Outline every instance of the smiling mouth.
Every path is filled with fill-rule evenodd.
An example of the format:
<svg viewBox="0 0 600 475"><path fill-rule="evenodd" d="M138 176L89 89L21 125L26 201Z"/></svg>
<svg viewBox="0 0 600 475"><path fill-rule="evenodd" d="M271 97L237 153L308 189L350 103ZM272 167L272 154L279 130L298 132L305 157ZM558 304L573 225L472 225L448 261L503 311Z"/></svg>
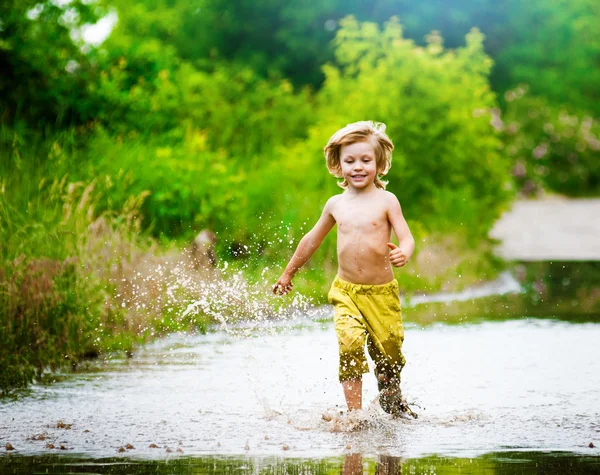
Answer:
<svg viewBox="0 0 600 475"><path fill-rule="evenodd" d="M366 178L366 175L352 175L352 178L355 179L359 179Z"/></svg>

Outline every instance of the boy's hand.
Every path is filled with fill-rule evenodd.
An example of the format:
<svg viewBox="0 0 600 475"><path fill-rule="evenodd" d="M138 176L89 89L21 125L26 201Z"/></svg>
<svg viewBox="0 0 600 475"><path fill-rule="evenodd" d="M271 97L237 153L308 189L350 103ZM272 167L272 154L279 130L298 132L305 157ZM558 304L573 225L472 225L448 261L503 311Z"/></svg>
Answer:
<svg viewBox="0 0 600 475"><path fill-rule="evenodd" d="M276 295L285 295L293 289L293 284L289 278L281 276L273 288L273 293Z"/></svg>
<svg viewBox="0 0 600 475"><path fill-rule="evenodd" d="M391 250L389 257L390 262L396 267L403 267L407 263L408 259L403 250L392 243L388 243L387 245Z"/></svg>

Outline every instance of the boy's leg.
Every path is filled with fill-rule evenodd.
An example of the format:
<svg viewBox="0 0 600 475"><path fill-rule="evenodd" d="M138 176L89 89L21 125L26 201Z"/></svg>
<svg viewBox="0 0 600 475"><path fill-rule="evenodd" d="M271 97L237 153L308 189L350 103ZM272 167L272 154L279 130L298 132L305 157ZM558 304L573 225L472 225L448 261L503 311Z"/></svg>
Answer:
<svg viewBox="0 0 600 475"><path fill-rule="evenodd" d="M382 409L387 413L397 416L410 416L414 418L418 417L416 413L411 409L406 401L403 397L400 385L401 380L400 373L404 364L404 359L402 355L399 359L392 359L387 355L381 352L374 343L369 334L368 343L369 352L375 363L375 375L377 379L379 394L379 401ZM399 347L398 351L401 351Z"/></svg>
<svg viewBox="0 0 600 475"><path fill-rule="evenodd" d="M401 378L401 372L404 365L404 358L401 352L401 346L392 344L388 339L384 347L376 338L369 334L367 337L367 347L370 355L375 365L375 374L379 392L391 385L400 386Z"/></svg>
<svg viewBox="0 0 600 475"><path fill-rule="evenodd" d="M347 405L349 411L358 410L362 409L362 378L353 380L343 381L342 384Z"/></svg>
<svg viewBox="0 0 600 475"><path fill-rule="evenodd" d="M343 283L336 277L328 295L329 302L334 305L335 311L334 317L335 329L339 347L339 378L343 388L348 410L362 409L362 374L369 371L364 348L367 332L363 318L354 301L355 296L351 295L346 287L351 284Z"/></svg>
<svg viewBox="0 0 600 475"><path fill-rule="evenodd" d="M396 415L407 414L416 417L402 397L400 386L400 377L402 369L405 364L405 359L402 353L402 346L404 338L404 333L400 303L398 296L396 292L370 296L362 301L361 311L365 312L368 334L367 348L375 364L375 373L380 393L379 399L382 409L386 412Z"/></svg>
<svg viewBox="0 0 600 475"><path fill-rule="evenodd" d="M375 374L377 381L379 393L379 400L381 408L387 413L397 415L403 412L407 412L403 408L405 405L402 395L400 384L400 374L402 367L397 361L393 361L387 354L383 353L373 341L371 335L369 335L368 342L369 353L375 363Z"/></svg>
<svg viewBox="0 0 600 475"><path fill-rule="evenodd" d="M344 315L337 315L334 317L335 323L335 328L339 346L339 379L342 385L349 412L350 410L362 409L362 374L369 371L364 348L367 333L364 326L360 321L362 317L355 317Z"/></svg>
<svg viewBox="0 0 600 475"><path fill-rule="evenodd" d="M402 353L402 347L404 339L404 330L402 322L402 315L399 298L396 294L372 295L365 303L365 308L368 304L369 315L366 319L368 335L367 340L367 346L369 353L375 364L375 373L380 391L385 387L392 385L400 386L401 372L405 364L405 359Z"/></svg>

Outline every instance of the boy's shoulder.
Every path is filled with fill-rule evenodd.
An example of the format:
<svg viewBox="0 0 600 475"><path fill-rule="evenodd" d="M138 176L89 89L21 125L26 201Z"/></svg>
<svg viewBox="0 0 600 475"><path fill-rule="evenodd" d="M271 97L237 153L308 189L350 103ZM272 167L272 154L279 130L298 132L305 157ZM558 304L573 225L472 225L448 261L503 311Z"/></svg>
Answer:
<svg viewBox="0 0 600 475"><path fill-rule="evenodd" d="M340 194L333 195L328 199L325 206L330 207L334 206L339 203L343 200L344 193L338 193Z"/></svg>
<svg viewBox="0 0 600 475"><path fill-rule="evenodd" d="M373 193L376 200L386 205L392 205L399 202L395 194L389 191L382 189L378 189Z"/></svg>
<svg viewBox="0 0 600 475"><path fill-rule="evenodd" d="M385 190L380 190L387 201L388 199L391 203L395 203L399 202L399 201L396 195L393 193L389 191Z"/></svg>

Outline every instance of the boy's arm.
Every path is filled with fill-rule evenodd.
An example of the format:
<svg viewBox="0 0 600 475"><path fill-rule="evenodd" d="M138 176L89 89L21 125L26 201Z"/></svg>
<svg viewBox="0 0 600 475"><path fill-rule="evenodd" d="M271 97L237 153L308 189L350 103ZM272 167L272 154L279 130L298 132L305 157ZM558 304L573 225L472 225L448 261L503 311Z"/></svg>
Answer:
<svg viewBox="0 0 600 475"><path fill-rule="evenodd" d="M292 279L299 269L306 263L319 247L323 240L336 223L331 211L333 197L326 204L320 217L315 225L300 241L295 252L286 267L283 273L272 289L275 294L283 295L289 292L293 288Z"/></svg>
<svg viewBox="0 0 600 475"><path fill-rule="evenodd" d="M399 201L393 193L388 193L388 218L398 240L398 246L388 242L391 251L389 257L390 262L396 267L401 267L405 265L411 257L415 248L415 242L407 223L402 213Z"/></svg>

